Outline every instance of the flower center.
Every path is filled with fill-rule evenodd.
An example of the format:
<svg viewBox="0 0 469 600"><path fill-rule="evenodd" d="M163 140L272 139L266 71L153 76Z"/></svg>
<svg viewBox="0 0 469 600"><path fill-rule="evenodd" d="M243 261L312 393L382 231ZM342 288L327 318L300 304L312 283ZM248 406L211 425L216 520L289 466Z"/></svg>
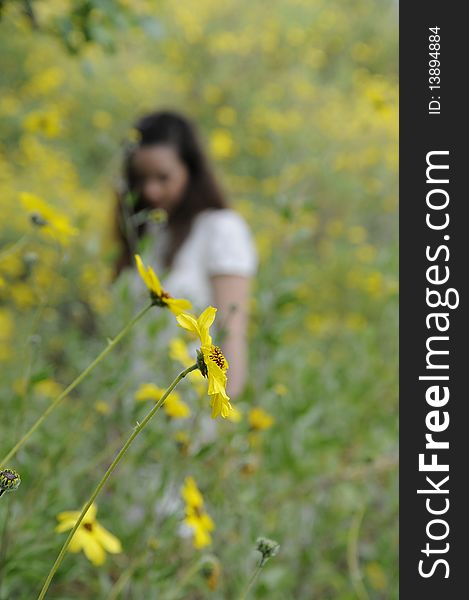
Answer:
<svg viewBox="0 0 469 600"><path fill-rule="evenodd" d="M227 368L227 362L221 350L218 346L212 346L210 350L209 357L212 361L214 361L224 372Z"/></svg>
<svg viewBox="0 0 469 600"><path fill-rule="evenodd" d="M93 524L91 523L85 523L83 526L86 530L91 532L93 529Z"/></svg>
<svg viewBox="0 0 469 600"><path fill-rule="evenodd" d="M162 290L160 295L155 294L152 290L151 295L151 297L154 305L161 307L166 307L167 305L167 300L172 298L172 296L167 292L163 290Z"/></svg>

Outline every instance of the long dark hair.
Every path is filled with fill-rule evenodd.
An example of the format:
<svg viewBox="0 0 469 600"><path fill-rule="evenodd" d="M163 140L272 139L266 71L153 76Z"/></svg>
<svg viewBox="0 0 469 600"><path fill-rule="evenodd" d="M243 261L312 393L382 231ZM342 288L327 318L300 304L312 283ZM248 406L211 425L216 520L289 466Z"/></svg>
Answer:
<svg viewBox="0 0 469 600"><path fill-rule="evenodd" d="M181 201L169 215L166 225L169 231L169 245L162 259L165 266L171 267L175 255L189 234L193 220L197 214L208 208L218 209L227 208L227 203L223 193L217 182L204 153L194 124L177 112L163 110L144 115L134 125L138 139L136 143L128 145L125 151L123 166L123 180L121 189L116 191L115 233L119 246L119 252L115 265L116 276L126 267L133 265L133 255L137 250L137 241L146 234L147 226L144 218L135 218L145 214L150 208L138 192L136 185L136 178L132 164L135 151L141 146L163 144L172 146L189 172L189 179L184 191Z"/></svg>

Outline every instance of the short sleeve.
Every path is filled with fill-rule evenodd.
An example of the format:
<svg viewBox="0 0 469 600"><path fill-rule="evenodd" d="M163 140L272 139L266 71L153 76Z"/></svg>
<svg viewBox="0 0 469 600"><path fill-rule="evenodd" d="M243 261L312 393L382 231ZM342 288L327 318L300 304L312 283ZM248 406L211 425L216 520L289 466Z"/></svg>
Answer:
<svg viewBox="0 0 469 600"><path fill-rule="evenodd" d="M209 275L234 275L251 276L255 274L258 266L258 256L250 229L241 215L230 209L214 210L209 216L207 222L207 251L206 264Z"/></svg>

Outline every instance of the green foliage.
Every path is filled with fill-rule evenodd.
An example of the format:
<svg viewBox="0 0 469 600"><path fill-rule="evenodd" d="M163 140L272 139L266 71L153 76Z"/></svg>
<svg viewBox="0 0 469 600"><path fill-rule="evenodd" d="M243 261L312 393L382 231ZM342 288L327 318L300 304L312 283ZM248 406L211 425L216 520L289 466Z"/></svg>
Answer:
<svg viewBox="0 0 469 600"><path fill-rule="evenodd" d="M208 402L185 380L178 390L192 409L191 420L172 420L162 411L139 438L98 501L100 522L123 542L124 553L109 556L104 567L93 567L82 554L68 554L51 587L50 598L105 598L122 588L122 598L237 599L259 559L254 546L259 535L277 540L281 549L262 571L252 598L348 600L356 597L383 600L397 599L397 99L397 28L394 2L361 0L269 2L141 2L31 2L38 27L33 28L21 2L3 2L0 35L3 65L0 86L0 205L4 226L0 234L0 354L2 413L0 448L3 456L58 393L94 358L147 299L133 294L130 275L110 285L114 246L111 237L112 189L118 178L122 146L137 115L155 107L172 106L194 118L233 206L243 214L254 232L261 261L252 304L249 385L236 404L244 414L241 422L210 421ZM8 466L21 473L21 488L0 498L0 599L35 597L65 538L54 531L58 512L80 508L134 425L149 409L133 398L140 384L149 381L163 388L181 369L168 355L167 332L172 316L156 311L63 403ZM203 493L206 508L216 525L210 551L222 564L218 587L211 592L202 571L183 582L205 551L196 551L181 524L185 513L179 491L187 474L193 476ZM30 191L67 218L80 233L62 245L31 224L18 194ZM253 435L246 417L253 406L262 408L276 419L272 427Z"/></svg>

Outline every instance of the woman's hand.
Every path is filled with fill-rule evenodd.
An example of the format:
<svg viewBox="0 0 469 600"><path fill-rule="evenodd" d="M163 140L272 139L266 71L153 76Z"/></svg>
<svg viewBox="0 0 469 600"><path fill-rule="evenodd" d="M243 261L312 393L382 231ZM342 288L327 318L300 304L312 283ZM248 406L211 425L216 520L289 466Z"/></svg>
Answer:
<svg viewBox="0 0 469 600"><path fill-rule="evenodd" d="M229 363L227 390L229 397L236 398L243 390L246 378L248 354L247 339L247 328L249 311L250 285L251 277L232 275L218 275L211 278L214 306L218 309L217 320L221 328L221 348Z"/></svg>

